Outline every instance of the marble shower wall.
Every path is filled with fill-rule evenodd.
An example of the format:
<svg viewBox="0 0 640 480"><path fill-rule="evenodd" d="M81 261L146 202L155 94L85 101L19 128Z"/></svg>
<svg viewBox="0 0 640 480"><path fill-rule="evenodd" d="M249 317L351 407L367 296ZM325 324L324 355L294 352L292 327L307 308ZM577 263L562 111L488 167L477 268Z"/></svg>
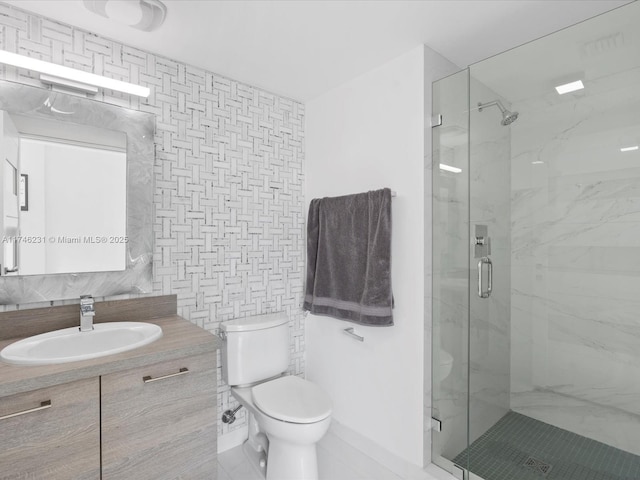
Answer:
<svg viewBox="0 0 640 480"><path fill-rule="evenodd" d="M581 402L582 409L574 408L573 415L564 415L563 427L591 437L601 428L585 427L595 415L623 414L623 423L635 422L635 431L620 448L635 452L640 442L640 325L640 241L640 151L621 152L619 148L638 144L640 97L637 88L640 72L636 69L616 78L608 78L593 86L588 93L560 99L539 99L520 102L514 107L522 113L512 132L513 169L512 174L512 400L515 410L531 392L546 393L529 413L545 421L552 421L541 409L562 411L569 398Z"/></svg>
<svg viewBox="0 0 640 480"><path fill-rule="evenodd" d="M179 314L210 331L216 331L221 320L274 311L287 311L290 321L292 362L289 370L297 375L304 372L304 336L301 306L304 260L304 204L303 179L304 105L201 69L149 53L37 15L0 3L0 48L121 80L149 85L152 91L148 100L102 90L96 96L97 100L154 114L156 118L155 155L153 294L177 294ZM36 74L9 67L1 67L0 78L41 87ZM219 413L235 403L226 386L219 380ZM246 424L243 409L232 428L219 422L221 435Z"/></svg>

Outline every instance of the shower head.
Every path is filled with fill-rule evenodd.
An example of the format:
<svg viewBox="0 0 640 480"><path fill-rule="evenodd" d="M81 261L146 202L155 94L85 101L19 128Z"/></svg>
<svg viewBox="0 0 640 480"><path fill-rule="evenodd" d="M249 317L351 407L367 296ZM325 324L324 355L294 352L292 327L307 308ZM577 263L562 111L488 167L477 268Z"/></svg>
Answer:
<svg viewBox="0 0 640 480"><path fill-rule="evenodd" d="M480 102L478 104L478 111L481 112L485 108L492 106L497 106L500 110L502 114L502 119L501 124L504 126L510 125L512 123L518 118L519 112L512 112L508 110L503 106L499 100L495 100L484 104Z"/></svg>
<svg viewBox="0 0 640 480"><path fill-rule="evenodd" d="M509 125L517 120L519 113L517 112L513 112L506 110L502 112L503 118L501 122L502 125L505 126Z"/></svg>

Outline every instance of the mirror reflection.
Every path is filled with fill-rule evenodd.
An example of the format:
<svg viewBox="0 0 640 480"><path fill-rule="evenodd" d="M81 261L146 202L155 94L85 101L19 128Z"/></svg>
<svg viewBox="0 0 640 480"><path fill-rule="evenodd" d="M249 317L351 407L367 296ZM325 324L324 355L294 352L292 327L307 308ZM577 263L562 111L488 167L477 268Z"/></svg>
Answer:
<svg viewBox="0 0 640 480"><path fill-rule="evenodd" d="M8 276L126 270L127 218L127 158L125 133L83 125L59 122L2 111L2 135L0 142L4 160L0 182L2 186L0 227L3 245L0 251L0 274ZM64 111L58 109L55 113L64 115ZM48 104L49 109L55 110L55 105Z"/></svg>

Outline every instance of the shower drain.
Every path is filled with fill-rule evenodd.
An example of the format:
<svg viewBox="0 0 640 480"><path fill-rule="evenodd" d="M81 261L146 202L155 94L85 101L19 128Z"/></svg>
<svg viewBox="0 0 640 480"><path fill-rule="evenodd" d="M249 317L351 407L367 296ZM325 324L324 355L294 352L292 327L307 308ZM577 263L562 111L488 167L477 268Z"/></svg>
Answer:
<svg viewBox="0 0 640 480"><path fill-rule="evenodd" d="M552 466L539 460L532 457L528 457L526 461L522 465L526 467L545 476L550 472Z"/></svg>

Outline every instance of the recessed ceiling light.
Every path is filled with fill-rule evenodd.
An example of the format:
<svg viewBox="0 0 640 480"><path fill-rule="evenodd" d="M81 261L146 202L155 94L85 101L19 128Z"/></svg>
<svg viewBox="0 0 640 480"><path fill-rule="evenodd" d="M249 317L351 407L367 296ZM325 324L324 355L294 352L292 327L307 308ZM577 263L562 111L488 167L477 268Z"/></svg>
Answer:
<svg viewBox="0 0 640 480"><path fill-rule="evenodd" d="M535 165L540 164L544 164L544 162L542 161L532 161L531 163Z"/></svg>
<svg viewBox="0 0 640 480"><path fill-rule="evenodd" d="M639 146L635 145L637 146L633 146L620 148L620 151L623 152L634 151L639 149Z"/></svg>
<svg viewBox="0 0 640 480"><path fill-rule="evenodd" d="M581 80L576 81L565 84L557 86L554 88L557 90L558 94L562 95L568 93L579 90L584 88L584 86Z"/></svg>
<svg viewBox="0 0 640 480"><path fill-rule="evenodd" d="M462 171L462 169L445 164L440 163L439 166L440 169L443 170L455 173L461 173Z"/></svg>

